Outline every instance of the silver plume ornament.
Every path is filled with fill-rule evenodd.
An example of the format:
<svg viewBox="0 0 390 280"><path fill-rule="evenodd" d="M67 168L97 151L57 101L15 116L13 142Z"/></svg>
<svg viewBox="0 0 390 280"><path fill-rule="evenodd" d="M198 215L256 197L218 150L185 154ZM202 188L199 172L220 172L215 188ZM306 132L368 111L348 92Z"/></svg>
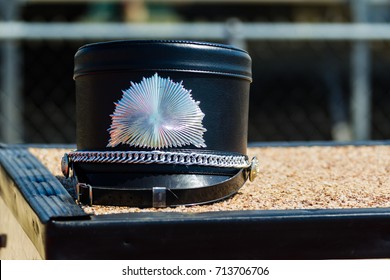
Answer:
<svg viewBox="0 0 390 280"><path fill-rule="evenodd" d="M143 78L141 82L137 83L132 82L129 89L122 91L123 95L121 99L115 103L115 109L111 117L112 123L108 130L110 137L107 147L114 147L120 144L125 144L136 147L157 149L186 146L191 144L197 147L206 147L203 135L206 130L202 125L202 121L205 115L201 110L199 106L200 102L195 101L191 95L191 91L184 88L182 80L180 83L173 82L170 78L162 78L157 73L148 78Z"/></svg>

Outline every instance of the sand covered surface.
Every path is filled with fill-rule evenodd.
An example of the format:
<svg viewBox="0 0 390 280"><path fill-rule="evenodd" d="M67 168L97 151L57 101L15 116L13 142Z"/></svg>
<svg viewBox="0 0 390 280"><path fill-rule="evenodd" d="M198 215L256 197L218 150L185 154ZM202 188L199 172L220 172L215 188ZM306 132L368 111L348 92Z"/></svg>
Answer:
<svg viewBox="0 0 390 280"><path fill-rule="evenodd" d="M120 213L139 212L198 212L221 211L255 210L296 209L365 208L390 207L390 146L315 146L313 147L270 147L248 148L248 156L257 156L260 163L260 174L254 182L247 182L236 195L226 200L208 205L186 207L164 208L149 208L143 209L131 207L102 206L96 205L80 205L86 212L94 215ZM41 161L74 197L74 180L63 178L60 165L62 155L71 150L48 148L29 148L30 152Z"/></svg>

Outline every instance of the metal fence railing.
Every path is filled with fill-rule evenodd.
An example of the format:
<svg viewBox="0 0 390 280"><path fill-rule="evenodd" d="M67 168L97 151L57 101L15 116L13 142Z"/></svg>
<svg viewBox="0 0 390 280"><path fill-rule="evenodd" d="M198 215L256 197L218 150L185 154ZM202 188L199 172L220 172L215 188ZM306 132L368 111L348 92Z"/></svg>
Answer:
<svg viewBox="0 0 390 280"><path fill-rule="evenodd" d="M349 87L348 101L344 103L343 88L333 82L339 78L328 74L332 67L325 69L321 75L327 88L327 117L330 121L329 134L323 137L338 140L366 140L371 138L371 132L373 128L372 115L377 114L372 112L372 88L371 84L372 62L370 43L390 41L390 23L366 23L365 1L352 1L352 11L354 15L355 23L320 23L314 24L292 23L244 23L235 19L217 23L172 23L168 24L154 23L136 24L114 23L31 23L10 20L0 21L0 42L2 47L1 68L1 92L0 119L1 125L0 142L42 141L47 142L72 142L75 122L71 105L73 101L69 96L74 94L69 85L64 87L51 87L49 95L52 101L48 104L44 102L49 96L42 92L49 82L44 85L38 83L37 71L41 68L45 58L37 59L36 55L24 57L24 62L20 61L23 50L31 50L31 45L47 42L67 48L68 56L64 59L63 54L57 53L51 48L45 55L54 53L54 57L46 58L53 64L46 67L46 71L53 72L57 68L61 69L64 65L68 65L66 80L71 77L74 50L84 42L119 39L185 39L221 41L245 48L253 48L255 42L289 42L293 44L301 42L308 44L322 42L333 44L345 41L348 45L348 54L347 78ZM43 133L39 123L51 127L48 133L40 138L35 138L31 135ZM23 89L26 93L20 93L24 77L37 77L28 81L28 88ZM64 83L60 73L52 78L59 84ZM381 109L382 120L386 118L389 114L386 108ZM25 123L34 123L33 128L25 128ZM252 126L255 131L255 126L262 123L254 121ZM12 11L4 18L12 19ZM324 65L330 65L324 58ZM352 134L348 131L351 127ZM388 137L385 132L383 137ZM349 121L349 111L351 116Z"/></svg>

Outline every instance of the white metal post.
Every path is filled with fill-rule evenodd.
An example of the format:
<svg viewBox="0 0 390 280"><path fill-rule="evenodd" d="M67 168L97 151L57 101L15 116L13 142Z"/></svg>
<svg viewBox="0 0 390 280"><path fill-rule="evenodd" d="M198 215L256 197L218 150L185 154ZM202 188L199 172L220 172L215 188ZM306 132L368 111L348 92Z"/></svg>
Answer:
<svg viewBox="0 0 390 280"><path fill-rule="evenodd" d="M358 40L353 42L351 53L351 74L350 78L351 86L351 106L352 124L354 140L369 140L371 132L371 99L370 76L371 68L369 42L360 40ZM354 21L359 23L368 21L368 5L366 0L356 0L351 2L351 8Z"/></svg>
<svg viewBox="0 0 390 280"><path fill-rule="evenodd" d="M22 141L22 105L20 93L20 87L23 80L21 76L20 65L20 54L18 41L13 40L9 40L2 42L1 55L0 61L2 62L1 68L0 91L0 142L11 143L17 143ZM12 1L4 0L0 0L0 15L4 21L10 21L18 19L19 9L19 1L17 0Z"/></svg>

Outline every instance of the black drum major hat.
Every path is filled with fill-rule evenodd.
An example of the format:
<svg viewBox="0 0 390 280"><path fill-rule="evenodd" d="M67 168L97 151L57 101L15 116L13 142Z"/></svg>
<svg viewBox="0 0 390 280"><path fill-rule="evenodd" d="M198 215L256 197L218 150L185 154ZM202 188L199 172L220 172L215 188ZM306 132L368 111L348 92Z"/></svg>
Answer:
<svg viewBox="0 0 390 280"><path fill-rule="evenodd" d="M200 42L180 41L112 41L85 45L78 50L75 56L74 78L76 83L77 149L65 155L62 160L62 169L66 178L71 171L77 180L76 194L79 201L96 204L123 205L141 207L160 207L209 203L226 198L236 193L248 178L253 180L259 170L256 158L249 160L246 154L249 99L249 91L251 80L251 59L247 52L227 45Z"/></svg>

